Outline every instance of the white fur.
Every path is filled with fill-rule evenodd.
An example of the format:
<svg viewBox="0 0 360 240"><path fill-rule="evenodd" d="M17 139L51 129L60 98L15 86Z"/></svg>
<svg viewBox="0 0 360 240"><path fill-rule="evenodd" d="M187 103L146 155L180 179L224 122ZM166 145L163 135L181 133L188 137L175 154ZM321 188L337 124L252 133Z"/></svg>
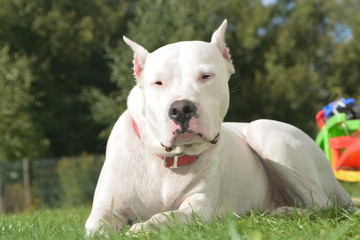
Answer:
<svg viewBox="0 0 360 240"><path fill-rule="evenodd" d="M128 110L123 113L115 125L109 138L106 153L106 160L102 169L96 189L92 211L86 223L86 228L88 233L98 230L104 222L110 223L114 229L119 230L126 224L140 219L142 222L132 225L130 232L150 229L152 225L160 227L169 223L169 217L174 215L178 223L187 222L193 213L209 221L213 215L222 216L228 212L243 214L252 210L271 210L286 205L284 194L291 197L291 207L295 204L309 207L326 208L336 199L342 206L351 203L350 197L335 179L331 168L323 153L309 137L297 128L287 124L269 120L260 120L249 123L222 123L229 104L228 80L234 69L224 41L226 21L216 30L210 43L195 41L170 44L150 53L139 45L124 37L124 41L134 50L134 67L137 84L129 94L128 103ZM185 99L194 102L197 108L198 117L191 120L191 130L202 135L193 136L189 143L173 132L178 127L168 116L169 106L175 101ZM163 160L156 155L172 156L180 153L201 156L194 163L175 169L165 168ZM137 124L142 138L138 137L132 125L132 118ZM209 143L219 133L219 141L215 144ZM204 73L210 74L209 80L200 79ZM161 144L173 147L168 153ZM161 81L162 87L154 83Z"/></svg>

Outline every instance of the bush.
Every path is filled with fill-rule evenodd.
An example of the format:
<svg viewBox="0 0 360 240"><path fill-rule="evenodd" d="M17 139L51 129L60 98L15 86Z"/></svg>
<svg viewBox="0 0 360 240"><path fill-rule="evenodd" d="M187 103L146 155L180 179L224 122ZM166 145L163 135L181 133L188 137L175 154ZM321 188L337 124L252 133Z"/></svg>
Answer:
<svg viewBox="0 0 360 240"><path fill-rule="evenodd" d="M74 206L82 204L90 203L92 200L97 181L101 168L103 164L103 156L88 155L84 155L79 157L67 157L61 158L56 170L59 177L60 188L63 195L61 197L61 202L66 206Z"/></svg>

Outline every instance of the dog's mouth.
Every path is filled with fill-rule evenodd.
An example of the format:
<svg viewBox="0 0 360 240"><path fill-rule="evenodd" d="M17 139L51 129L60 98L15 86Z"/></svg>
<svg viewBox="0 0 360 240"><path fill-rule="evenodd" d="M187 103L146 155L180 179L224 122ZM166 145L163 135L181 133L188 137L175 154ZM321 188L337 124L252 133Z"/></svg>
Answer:
<svg viewBox="0 0 360 240"><path fill-rule="evenodd" d="M174 133L173 137L170 142L170 143L167 144L161 143L161 145L166 152L170 153L171 151L172 155L179 155L184 154L187 150L196 148L207 143L214 145L218 142L220 134L218 133L215 137L211 138L209 138L205 136L201 133L197 133L190 130L185 131L177 130Z"/></svg>

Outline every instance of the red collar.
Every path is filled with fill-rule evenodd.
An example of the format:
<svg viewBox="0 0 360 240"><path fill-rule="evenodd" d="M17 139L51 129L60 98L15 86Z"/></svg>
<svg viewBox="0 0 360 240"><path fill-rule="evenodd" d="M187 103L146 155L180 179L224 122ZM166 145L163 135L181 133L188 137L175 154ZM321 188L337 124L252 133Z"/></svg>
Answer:
<svg viewBox="0 0 360 240"><path fill-rule="evenodd" d="M190 164L197 160L199 156L195 155L184 155L180 156L168 157L161 155L156 155L160 158L164 160L165 166L167 168L175 169L176 168ZM131 119L134 130L139 138L141 139L141 135L137 124L134 120L133 118Z"/></svg>

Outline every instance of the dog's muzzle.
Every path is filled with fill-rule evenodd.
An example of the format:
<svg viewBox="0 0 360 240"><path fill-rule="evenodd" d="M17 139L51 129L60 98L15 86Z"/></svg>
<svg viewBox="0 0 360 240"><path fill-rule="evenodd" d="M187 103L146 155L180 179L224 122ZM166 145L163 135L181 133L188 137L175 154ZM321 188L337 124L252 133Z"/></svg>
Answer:
<svg viewBox="0 0 360 240"><path fill-rule="evenodd" d="M173 102L170 107L168 114L170 119L174 121L175 124L180 126L183 132L186 132L189 127L189 123L192 117L196 116L196 114L197 110L195 104L188 100L180 100Z"/></svg>

